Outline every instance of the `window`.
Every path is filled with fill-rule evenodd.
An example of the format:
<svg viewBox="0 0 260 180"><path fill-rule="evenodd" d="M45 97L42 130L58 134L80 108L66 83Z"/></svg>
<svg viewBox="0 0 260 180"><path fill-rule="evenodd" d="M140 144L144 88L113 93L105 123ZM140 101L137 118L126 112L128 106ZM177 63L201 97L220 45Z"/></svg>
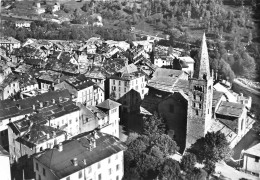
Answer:
<svg viewBox="0 0 260 180"><path fill-rule="evenodd" d="M125 93L127 91L125 87L124 89Z"/></svg>
<svg viewBox="0 0 260 180"><path fill-rule="evenodd" d="M90 165L88 173L91 173L92 171L92 167Z"/></svg>
<svg viewBox="0 0 260 180"><path fill-rule="evenodd" d="M121 87L119 87L119 93L121 91Z"/></svg>
<svg viewBox="0 0 260 180"><path fill-rule="evenodd" d="M170 112L173 113L174 113L174 105L172 104L170 104L169 109Z"/></svg>
<svg viewBox="0 0 260 180"><path fill-rule="evenodd" d="M113 85L115 85L115 80L113 80Z"/></svg>
<svg viewBox="0 0 260 180"><path fill-rule="evenodd" d="M98 163L98 170L101 166L100 163Z"/></svg>
<svg viewBox="0 0 260 180"><path fill-rule="evenodd" d="M119 176L117 174L116 179L117 180L119 180Z"/></svg>
<svg viewBox="0 0 260 180"><path fill-rule="evenodd" d="M82 178L82 171L79 171L78 174L78 178Z"/></svg>
<svg viewBox="0 0 260 180"><path fill-rule="evenodd" d="M118 172L119 168L119 164L116 165L116 169Z"/></svg>
<svg viewBox="0 0 260 180"><path fill-rule="evenodd" d="M69 124L72 124L72 120L69 120Z"/></svg>
<svg viewBox="0 0 260 180"><path fill-rule="evenodd" d="M112 162L111 161L109 157L108 159L108 163Z"/></svg>
<svg viewBox="0 0 260 180"><path fill-rule="evenodd" d="M70 176L69 175L66 179L66 180L70 180Z"/></svg>
<svg viewBox="0 0 260 180"><path fill-rule="evenodd" d="M202 109L202 104L199 104L199 108Z"/></svg>
<svg viewBox="0 0 260 180"><path fill-rule="evenodd" d="M38 163L36 163L36 169L38 172L39 168Z"/></svg>
<svg viewBox="0 0 260 180"><path fill-rule="evenodd" d="M196 103L193 103L193 107L196 107Z"/></svg>
<svg viewBox="0 0 260 180"><path fill-rule="evenodd" d="M110 167L109 171L109 175L111 175L112 171Z"/></svg>
<svg viewBox="0 0 260 180"><path fill-rule="evenodd" d="M259 157L255 157L255 162L259 162L260 157L259 159Z"/></svg>
<svg viewBox="0 0 260 180"><path fill-rule="evenodd" d="M46 176L46 173L44 167L43 170L43 175Z"/></svg>
<svg viewBox="0 0 260 180"><path fill-rule="evenodd" d="M42 176L38 175L38 180L41 180L41 177Z"/></svg>
<svg viewBox="0 0 260 180"><path fill-rule="evenodd" d="M200 111L196 110L196 115L199 115L199 112Z"/></svg>
<svg viewBox="0 0 260 180"><path fill-rule="evenodd" d="M121 81L119 81L119 87L121 85Z"/></svg>
<svg viewBox="0 0 260 180"><path fill-rule="evenodd" d="M101 180L102 178L101 174L98 175L98 180Z"/></svg>

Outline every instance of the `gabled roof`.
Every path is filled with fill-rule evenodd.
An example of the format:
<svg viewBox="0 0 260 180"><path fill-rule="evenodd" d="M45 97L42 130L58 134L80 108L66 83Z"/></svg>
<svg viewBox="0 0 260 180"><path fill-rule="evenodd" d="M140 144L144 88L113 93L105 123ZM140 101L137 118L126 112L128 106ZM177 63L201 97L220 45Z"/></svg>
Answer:
<svg viewBox="0 0 260 180"><path fill-rule="evenodd" d="M245 107L245 105L237 103L230 102L224 101L222 101L219 106L219 107L216 112L217 114L226 116L230 117L239 118L242 114Z"/></svg>
<svg viewBox="0 0 260 180"><path fill-rule="evenodd" d="M96 135L93 135L93 133L86 133L79 135L72 140L68 140L62 143L63 150L59 152L56 146L54 149L47 150L38 154L34 155L34 158L38 160L42 164L48 168L49 168L52 173L59 179L61 179L72 174L81 170L89 166L113 155L119 152L126 150L126 146L115 137L107 134L99 133L101 132L96 132ZM90 150L91 145L90 141L91 139L96 141L96 147L94 147ZM78 165L76 166L73 165L72 160L76 158Z"/></svg>
<svg viewBox="0 0 260 180"><path fill-rule="evenodd" d="M221 98L224 94L223 92L218 92L220 91L213 90L213 94L212 107L216 107L216 106L220 100Z"/></svg>
<svg viewBox="0 0 260 180"><path fill-rule="evenodd" d="M110 110L120 106L121 104L112 100L108 99L104 101L97 105L96 106L96 107L108 110Z"/></svg>
<svg viewBox="0 0 260 180"><path fill-rule="evenodd" d="M253 155L259 157L260 157L260 143L259 143L255 145L246 150L244 153L251 155Z"/></svg>

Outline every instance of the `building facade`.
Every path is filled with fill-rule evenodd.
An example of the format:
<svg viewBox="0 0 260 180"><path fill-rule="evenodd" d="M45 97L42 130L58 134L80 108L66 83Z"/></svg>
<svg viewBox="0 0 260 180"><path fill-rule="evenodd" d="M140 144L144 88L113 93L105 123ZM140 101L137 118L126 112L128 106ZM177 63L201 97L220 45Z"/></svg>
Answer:
<svg viewBox="0 0 260 180"><path fill-rule="evenodd" d="M57 146L44 152L34 155L34 171L36 175L36 180L72 180L77 179L100 180L104 179L113 180L121 180L124 174L123 157L123 151L125 150L125 146L119 141L112 136L107 134L102 133L93 131L92 133L87 133L87 135L82 135L72 140L61 143Z"/></svg>

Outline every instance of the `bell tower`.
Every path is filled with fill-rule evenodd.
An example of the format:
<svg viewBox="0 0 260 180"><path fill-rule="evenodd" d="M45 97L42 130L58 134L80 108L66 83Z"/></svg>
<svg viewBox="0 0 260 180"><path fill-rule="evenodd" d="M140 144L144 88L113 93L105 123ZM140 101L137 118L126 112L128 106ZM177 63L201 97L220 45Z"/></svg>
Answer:
<svg viewBox="0 0 260 180"><path fill-rule="evenodd" d="M191 144L195 143L198 138L204 137L209 129L211 124L212 110L213 86L213 76L210 72L209 59L205 33L203 35L199 56L199 60L196 64L196 69L195 69L193 77L189 79L189 98L188 102L187 123L186 146L187 149Z"/></svg>

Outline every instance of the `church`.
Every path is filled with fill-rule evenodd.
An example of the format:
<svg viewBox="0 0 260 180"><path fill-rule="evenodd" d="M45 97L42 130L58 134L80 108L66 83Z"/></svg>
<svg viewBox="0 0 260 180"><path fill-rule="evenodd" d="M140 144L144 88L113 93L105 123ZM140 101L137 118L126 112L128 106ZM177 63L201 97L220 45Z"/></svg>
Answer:
<svg viewBox="0 0 260 180"><path fill-rule="evenodd" d="M150 116L156 112L162 116L166 121L168 128L169 128L168 133L177 143L180 148L181 153L198 139L205 136L207 132L220 131L224 133L231 146L233 148L252 127L254 120L247 116L250 109L250 105L247 105L249 98L244 97L235 93L216 82L214 82L213 73L210 69L208 51L205 34L203 34L199 55L199 59L195 67L194 73L192 77L183 70L178 70L161 68L157 68L147 86L149 88L149 92L144 98L140 107L140 114L144 116ZM241 102L241 98L247 100ZM223 89L219 88L220 85ZM226 93L227 90L230 94Z"/></svg>

